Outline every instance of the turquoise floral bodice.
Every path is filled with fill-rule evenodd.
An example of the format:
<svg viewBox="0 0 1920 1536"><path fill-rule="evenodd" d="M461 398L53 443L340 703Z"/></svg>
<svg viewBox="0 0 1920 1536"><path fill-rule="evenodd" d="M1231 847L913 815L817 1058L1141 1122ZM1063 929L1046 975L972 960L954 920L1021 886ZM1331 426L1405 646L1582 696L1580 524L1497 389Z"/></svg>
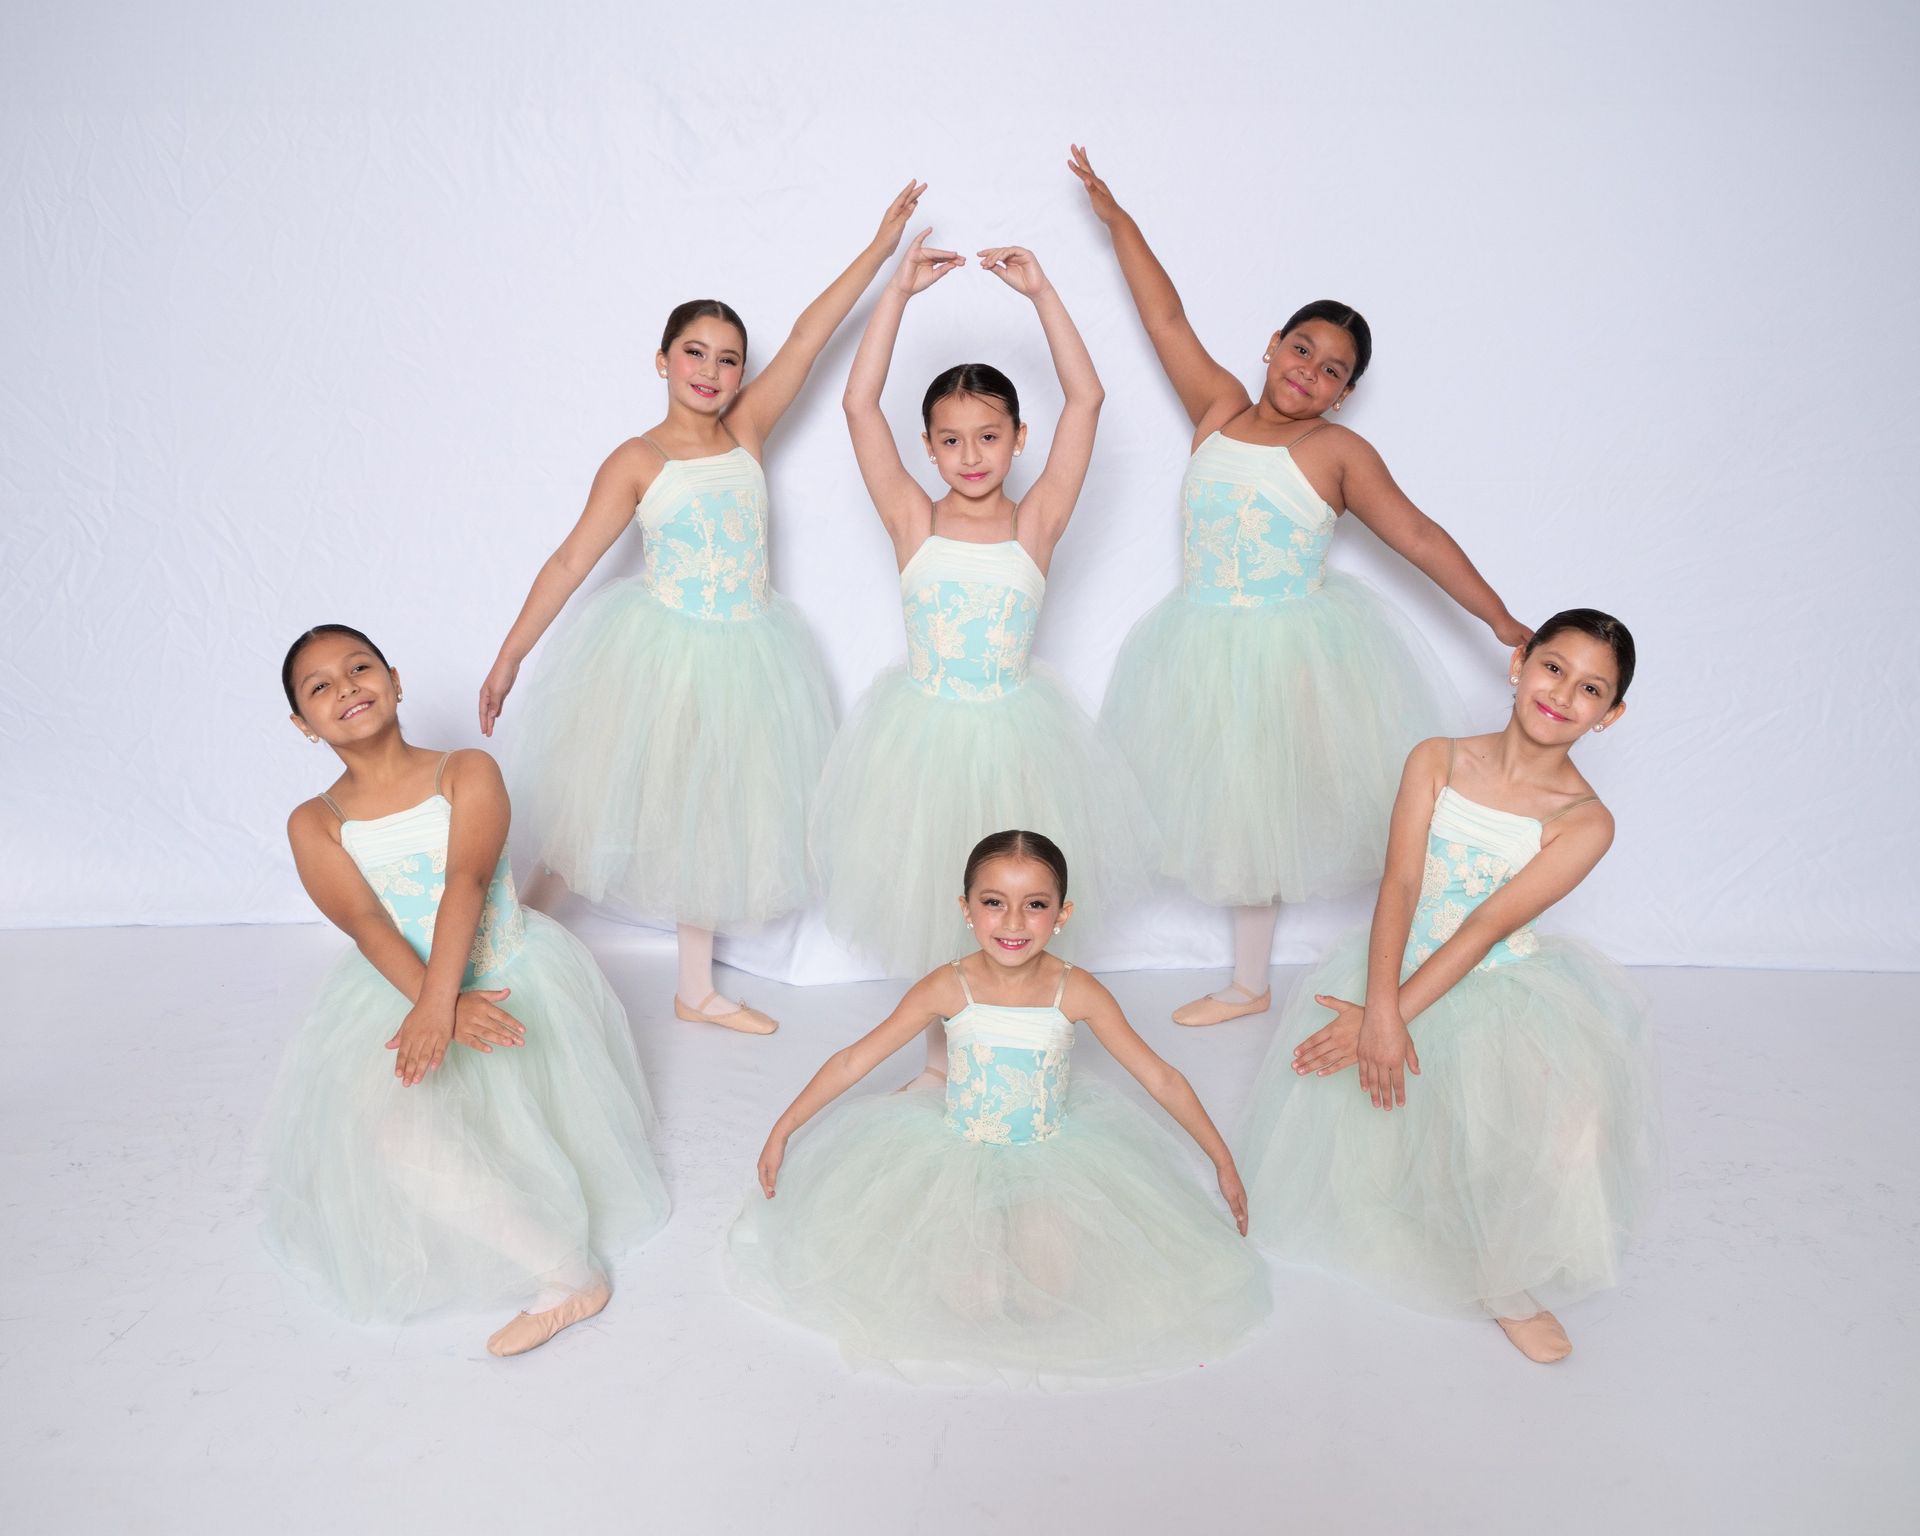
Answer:
<svg viewBox="0 0 1920 1536"><path fill-rule="evenodd" d="M403 936L423 962L429 956L439 906L445 890L451 805L439 792L417 806L372 820L342 820L340 841ZM524 918L513 885L507 854L504 849L489 884L461 989L494 985L523 943Z"/></svg>
<svg viewBox="0 0 1920 1536"><path fill-rule="evenodd" d="M901 591L908 646L908 674L924 692L939 697L971 701L995 699L1023 685L1047 582L1029 554L1014 540L981 545L930 534L901 571Z"/></svg>
<svg viewBox="0 0 1920 1536"><path fill-rule="evenodd" d="M967 1006L947 1021L948 1065L945 1118L947 1125L965 1140L1000 1145L1019 1145L1044 1140L1058 1130L1066 1118L1073 1026L1056 1004L1049 1007L1008 1007L973 1003L969 992Z"/></svg>
<svg viewBox="0 0 1920 1536"><path fill-rule="evenodd" d="M1325 562L1337 517L1306 480L1286 448L1241 443L1214 432L1192 454L1183 486L1183 591L1189 600L1205 604L1247 607L1304 596L1318 590L1325 580Z"/></svg>
<svg viewBox="0 0 1920 1536"><path fill-rule="evenodd" d="M767 487L760 464L742 447L724 454L692 459L670 459L663 465L639 503L635 514L645 534L645 564L640 578L648 592L665 607L694 618L725 621L756 617L766 608L770 595L766 537Z"/></svg>
<svg viewBox="0 0 1920 1536"><path fill-rule="evenodd" d="M1432 815L1420 897L1410 929L1402 970L1408 974L1455 934L1472 911L1505 884L1541 850L1541 823L1536 819L1484 806L1460 796L1448 786L1441 789ZM1477 968L1487 969L1537 954L1539 942L1531 922L1495 943Z"/></svg>

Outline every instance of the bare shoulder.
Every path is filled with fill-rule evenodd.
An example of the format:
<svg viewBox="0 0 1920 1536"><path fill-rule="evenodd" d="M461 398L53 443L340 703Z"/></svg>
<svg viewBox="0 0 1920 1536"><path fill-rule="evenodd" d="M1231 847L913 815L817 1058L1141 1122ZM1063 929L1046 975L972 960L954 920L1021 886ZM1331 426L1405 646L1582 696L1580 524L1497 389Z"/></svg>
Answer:
<svg viewBox="0 0 1920 1536"><path fill-rule="evenodd" d="M1446 737L1432 737L1417 743L1409 753L1403 771L1403 779L1424 778L1430 776L1437 782L1444 782L1456 752L1466 744Z"/></svg>
<svg viewBox="0 0 1920 1536"><path fill-rule="evenodd" d="M442 787L456 790L496 788L504 790L504 779L497 762L490 753L480 748L455 749L447 754L445 767L441 780Z"/></svg>
<svg viewBox="0 0 1920 1536"><path fill-rule="evenodd" d="M1547 835L1543 845L1548 846L1561 839L1573 838L1592 849L1596 857L1610 847L1616 831L1615 819L1609 808L1598 797L1575 805L1549 820L1546 825Z"/></svg>
<svg viewBox="0 0 1920 1536"><path fill-rule="evenodd" d="M636 435L625 440L608 455L601 468L600 478L613 484L631 486L636 500L643 495L668 460L665 454L646 439Z"/></svg>
<svg viewBox="0 0 1920 1536"><path fill-rule="evenodd" d="M1118 1009L1117 1003L1110 991L1090 970L1073 965L1066 972L1066 983L1061 1002L1061 1008L1070 1019L1081 1020L1097 1011Z"/></svg>
<svg viewBox="0 0 1920 1536"><path fill-rule="evenodd" d="M290 814L287 823L287 833L290 845L297 849L303 846L311 846L318 840L338 842L339 819L320 796L316 796L297 805Z"/></svg>
<svg viewBox="0 0 1920 1536"><path fill-rule="evenodd" d="M943 1018L951 1017L965 1006L966 997L954 964L948 963L937 967L912 985L901 1000L900 1009L924 1009Z"/></svg>
<svg viewBox="0 0 1920 1536"><path fill-rule="evenodd" d="M1304 451L1311 453L1316 448L1328 455L1342 469L1378 465L1383 462L1380 455L1368 439L1356 431L1339 423L1329 422L1325 428L1314 432L1309 442L1304 445Z"/></svg>

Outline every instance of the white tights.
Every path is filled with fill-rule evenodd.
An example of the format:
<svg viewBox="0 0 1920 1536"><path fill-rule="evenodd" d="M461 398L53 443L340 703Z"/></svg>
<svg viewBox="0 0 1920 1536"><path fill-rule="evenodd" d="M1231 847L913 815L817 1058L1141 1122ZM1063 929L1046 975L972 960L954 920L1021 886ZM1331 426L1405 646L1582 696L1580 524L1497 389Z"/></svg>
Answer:
<svg viewBox="0 0 1920 1536"><path fill-rule="evenodd" d="M1234 965L1232 983L1256 997L1270 988L1271 952L1281 906L1275 904L1234 908L1232 916ZM1244 1001L1237 994L1228 994L1222 1001Z"/></svg>

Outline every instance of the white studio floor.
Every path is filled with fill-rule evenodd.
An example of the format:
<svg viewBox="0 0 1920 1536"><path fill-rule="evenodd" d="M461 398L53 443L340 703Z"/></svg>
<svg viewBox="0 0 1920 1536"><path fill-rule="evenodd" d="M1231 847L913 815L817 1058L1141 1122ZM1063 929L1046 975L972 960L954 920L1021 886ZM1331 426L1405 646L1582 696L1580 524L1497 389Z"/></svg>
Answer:
<svg viewBox="0 0 1920 1536"><path fill-rule="evenodd" d="M483 1353L495 1317L370 1330L335 1322L280 1276L259 1245L249 1139L283 1041L341 938L322 926L0 933L11 1006L0 1026L0 1526L9 1532L989 1532L1912 1532L1920 1486L1920 1129L1920 976L1643 970L1662 1042L1671 1173L1663 1204L1621 1290L1564 1313L1577 1352L1554 1368L1530 1366L1488 1326L1442 1323L1391 1308L1316 1273L1275 1269L1276 1316L1248 1348L1217 1364L1159 1383L1061 1395L919 1388L845 1369L833 1348L740 1306L721 1289L716 1249L771 1120L825 1054L884 1012L896 990L883 983L794 990L739 977L739 988L785 1020L772 1039L746 1038L664 1017L672 970L663 939L597 924L587 934L629 1008L658 1105L676 1214L665 1234L619 1266L611 1308L542 1351L504 1363ZM1192 1034L1166 1018L1201 983L1194 973L1136 972L1107 978L1151 1043L1182 1067L1230 1134L1271 1026L1265 1018ZM872 1081L889 1088L911 1073L904 1054ZM1090 1043L1083 1070L1123 1075Z"/></svg>

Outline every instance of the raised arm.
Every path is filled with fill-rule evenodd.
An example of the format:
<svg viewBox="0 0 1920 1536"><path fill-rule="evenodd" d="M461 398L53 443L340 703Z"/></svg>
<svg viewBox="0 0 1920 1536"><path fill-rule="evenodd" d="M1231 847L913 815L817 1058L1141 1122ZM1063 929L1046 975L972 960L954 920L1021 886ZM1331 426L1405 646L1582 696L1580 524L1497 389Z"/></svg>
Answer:
<svg viewBox="0 0 1920 1536"><path fill-rule="evenodd" d="M479 725L483 735L490 736L522 662L632 518L637 503L661 465L659 453L638 439L631 439L613 451L596 474L582 513L569 535L541 567L479 693Z"/></svg>
<svg viewBox="0 0 1920 1536"><path fill-rule="evenodd" d="M1016 247L983 249L978 258L985 269L1034 302L1065 398L1045 467L1020 502L1022 531L1031 531L1041 546L1032 551L1043 570L1073 511L1090 461L1104 393L1089 352L1057 292L1030 251Z"/></svg>
<svg viewBox="0 0 1920 1536"><path fill-rule="evenodd" d="M902 464L893 434L881 408L881 398L905 304L913 296L965 262L953 251L927 249L924 243L931 229L915 236L878 299L856 353L842 401L859 468L875 507L902 557L912 544L911 527L916 514L924 516L932 502Z"/></svg>
<svg viewBox="0 0 1920 1536"><path fill-rule="evenodd" d="M1136 222L1120 207L1104 181L1094 172L1084 147L1072 145L1068 167L1087 190L1094 213L1108 229L1116 255L1142 323L1166 373L1197 431L1210 431L1248 409L1253 401L1242 383L1208 354L1191 326L1172 281L1148 245Z"/></svg>
<svg viewBox="0 0 1920 1536"><path fill-rule="evenodd" d="M425 973L413 1007L395 1035L396 1073L409 1088L439 1065L454 1034L462 978L468 964L488 888L506 838L510 814L507 793L498 767L487 753L472 749L455 753L447 763L440 790L452 804L444 892L437 907Z"/></svg>
<svg viewBox="0 0 1920 1536"><path fill-rule="evenodd" d="M1128 1022L1109 990L1089 973L1077 969L1070 974L1063 1005L1069 1017L1083 1019L1099 1041L1195 1141L1216 1167L1217 1181L1242 1236L1247 1233L1247 1198L1229 1149L1186 1078L1147 1045Z"/></svg>
<svg viewBox="0 0 1920 1536"><path fill-rule="evenodd" d="M1515 619L1495 591L1443 527L1421 511L1396 484L1376 449L1356 434L1345 435L1341 468L1341 493L1345 506L1383 541L1417 567L1463 609L1487 625L1504 646L1524 644L1532 630Z"/></svg>
<svg viewBox="0 0 1920 1536"><path fill-rule="evenodd" d="M943 967L915 984L886 1019L861 1039L831 1055L788 1108L777 1119L756 1166L759 1182L767 1198L772 1198L788 1138L841 1093L845 1092L934 1021L957 1010L959 989L950 967Z"/></svg>
<svg viewBox="0 0 1920 1536"><path fill-rule="evenodd" d="M727 426L758 457L764 440L796 398L818 356L899 243L903 231L927 186L911 180L890 204L873 239L827 289L802 312L786 340L767 365L740 391L727 415Z"/></svg>

